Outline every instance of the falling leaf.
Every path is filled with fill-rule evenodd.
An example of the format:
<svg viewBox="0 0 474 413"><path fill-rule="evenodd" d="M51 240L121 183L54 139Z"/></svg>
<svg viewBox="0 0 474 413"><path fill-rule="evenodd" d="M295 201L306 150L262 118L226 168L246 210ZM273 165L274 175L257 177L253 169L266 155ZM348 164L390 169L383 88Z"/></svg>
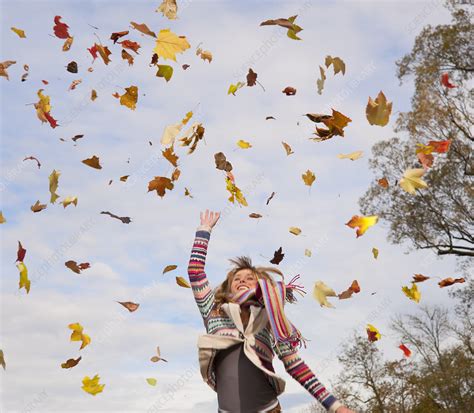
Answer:
<svg viewBox="0 0 474 413"><path fill-rule="evenodd" d="M403 344L401 344L397 347L401 349L406 357L410 357L411 353L411 351Z"/></svg>
<svg viewBox="0 0 474 413"><path fill-rule="evenodd" d="M322 128L316 127L316 131L314 134L318 136L317 138L311 138L312 140L319 141L323 141L331 138L336 135L340 136L344 136L344 129L352 120L348 117L337 111L332 108L332 115L316 114L307 113L306 116L311 120L316 123L324 123L328 128Z"/></svg>
<svg viewBox="0 0 474 413"><path fill-rule="evenodd" d="M162 198L165 194L166 189L171 190L175 187L173 183L169 178L160 176L155 176L153 180L149 181L148 186L148 192L156 190L158 195Z"/></svg>
<svg viewBox="0 0 474 413"><path fill-rule="evenodd" d="M177 265L167 265L163 270L162 274L164 274L170 271L172 271L177 268Z"/></svg>
<svg viewBox="0 0 474 413"><path fill-rule="evenodd" d="M73 61L72 61L67 65L66 70L71 73L78 73L78 69L77 62Z"/></svg>
<svg viewBox="0 0 474 413"><path fill-rule="evenodd" d="M65 262L65 266L70 269L74 272L78 274L80 274L82 270L84 270L90 268L90 263L85 263L77 264L77 262L72 260L68 260L70 261Z"/></svg>
<svg viewBox="0 0 474 413"><path fill-rule="evenodd" d="M266 205L267 205L269 204L270 200L274 197L275 193L276 192L272 192L272 193L268 199L267 198Z"/></svg>
<svg viewBox="0 0 474 413"><path fill-rule="evenodd" d="M302 178L304 182L307 186L311 186L313 182L314 182L316 178L314 174L311 170L308 169L303 175L302 173Z"/></svg>
<svg viewBox="0 0 474 413"><path fill-rule="evenodd" d="M357 151L347 154L339 154L336 156L340 159L349 159L353 161L358 159L362 157L363 153L362 151Z"/></svg>
<svg viewBox="0 0 474 413"><path fill-rule="evenodd" d="M217 169L229 172L232 170L232 166L230 162L227 161L225 155L221 152L214 154L215 163Z"/></svg>
<svg viewBox="0 0 474 413"><path fill-rule="evenodd" d="M238 146L243 149L251 148L253 146L250 143L243 140L238 140L237 143Z"/></svg>
<svg viewBox="0 0 474 413"><path fill-rule="evenodd" d="M37 93L39 100L38 102L34 104L37 113L37 117L41 120L42 123L49 122L51 127L54 128L57 126L57 122L50 114L51 108L50 101L50 97L42 94L43 89L39 89Z"/></svg>
<svg viewBox="0 0 474 413"><path fill-rule="evenodd" d="M260 214L256 213L253 213L249 214L249 217L252 218L260 218L263 216Z"/></svg>
<svg viewBox="0 0 474 413"><path fill-rule="evenodd" d="M58 197L60 196L56 193L58 186L58 180L60 175L60 171L53 170L49 177L49 190L51 194L50 200L51 201L49 202L54 204Z"/></svg>
<svg viewBox="0 0 474 413"><path fill-rule="evenodd" d="M127 60L130 67L131 66L132 66L134 62L134 60L133 56L128 53L125 49L122 49L121 56L123 60Z"/></svg>
<svg viewBox="0 0 474 413"><path fill-rule="evenodd" d="M212 60L212 54L210 51L206 50L202 50L201 48L197 48L196 53L196 55L200 56L202 60L208 60L209 64Z"/></svg>
<svg viewBox="0 0 474 413"><path fill-rule="evenodd" d="M180 276L176 276L176 283L180 286L186 288L191 288L191 287L187 281L182 277Z"/></svg>
<svg viewBox="0 0 474 413"><path fill-rule="evenodd" d="M284 253L282 251L282 247L279 248L279 249L274 252L274 256L273 257L270 261L270 263L277 265L282 261L284 257Z"/></svg>
<svg viewBox="0 0 474 413"><path fill-rule="evenodd" d="M325 64L327 69L332 63L334 71L334 75L335 75L341 71L344 76L345 74L345 64L343 60L338 57L334 57L334 58L329 55L325 57Z"/></svg>
<svg viewBox="0 0 474 413"><path fill-rule="evenodd" d="M15 262L20 262L24 261L25 256L27 251L23 247L20 241L18 241L17 258Z"/></svg>
<svg viewBox="0 0 474 413"><path fill-rule="evenodd" d="M140 305L141 304L131 302L127 301L129 302L117 302L126 308L129 312L133 312L137 310Z"/></svg>
<svg viewBox="0 0 474 413"><path fill-rule="evenodd" d="M257 81L257 73L255 72L250 68L249 67L249 71L247 75L246 74L247 86L251 87L255 85Z"/></svg>
<svg viewBox="0 0 474 413"><path fill-rule="evenodd" d="M378 185L379 185L384 188L387 188L389 185L388 181L385 177L378 179Z"/></svg>
<svg viewBox="0 0 474 413"><path fill-rule="evenodd" d="M4 356L4 354L3 350L0 350L0 365L2 365L3 369L6 370L6 364Z"/></svg>
<svg viewBox="0 0 474 413"><path fill-rule="evenodd" d="M62 17L60 16L55 16L54 19L55 26L53 27L54 33L57 37L62 39L66 39L70 37L68 30L69 26L67 24L63 23L60 21Z"/></svg>
<svg viewBox="0 0 474 413"><path fill-rule="evenodd" d="M152 356L150 360L153 362L157 362L161 360L165 362L167 362L168 361L162 358L161 357L160 349L157 345L157 356Z"/></svg>
<svg viewBox="0 0 474 413"><path fill-rule="evenodd" d="M154 378L146 378L147 383L152 386L156 386L157 382L158 381Z"/></svg>
<svg viewBox="0 0 474 413"><path fill-rule="evenodd" d="M6 222L6 220L3 215L2 211L0 211L0 224L2 224Z"/></svg>
<svg viewBox="0 0 474 413"><path fill-rule="evenodd" d="M121 221L125 224L129 224L131 222L131 218L127 217L120 217L107 211L102 211L101 214L106 214Z"/></svg>
<svg viewBox="0 0 474 413"><path fill-rule="evenodd" d="M406 286L402 286L402 290L405 295L412 300L418 303L420 303L419 302L421 298L421 292L419 291L417 286L415 282L412 282L412 286L413 287L409 288Z"/></svg>
<svg viewBox="0 0 474 413"><path fill-rule="evenodd" d="M133 28L141 32L142 33L156 38L156 34L148 28L148 27L145 23L139 24L138 24L134 22L130 22Z"/></svg>
<svg viewBox="0 0 474 413"><path fill-rule="evenodd" d="M264 119L267 120L271 120L269 119L277 120L272 116L268 116Z"/></svg>
<svg viewBox="0 0 474 413"><path fill-rule="evenodd" d="M450 286L456 283L464 283L466 279L462 278L458 278L454 279L450 277L444 279L439 282L438 283L439 287L441 288L445 287Z"/></svg>
<svg viewBox="0 0 474 413"><path fill-rule="evenodd" d="M416 169L407 169L404 173L403 177L400 180L399 185L407 192L411 194L416 194L416 189L427 188L428 184L420 178L424 175L425 171L423 168L418 168Z"/></svg>
<svg viewBox="0 0 474 413"><path fill-rule="evenodd" d="M72 45L74 38L72 37L68 37L65 41L62 47L62 51L69 51Z"/></svg>
<svg viewBox="0 0 474 413"><path fill-rule="evenodd" d="M417 145L416 154L423 153L427 155L431 154L432 152L441 153L445 153L449 150L452 140L434 141L432 140L428 142L428 145L424 145L419 143L415 144Z"/></svg>
<svg viewBox="0 0 474 413"><path fill-rule="evenodd" d="M165 159L167 159L173 166L177 167L177 161L179 158L174 152L174 148L175 147L171 146L161 152Z"/></svg>
<svg viewBox="0 0 474 413"><path fill-rule="evenodd" d="M171 180L174 181L176 181L179 177L181 173L181 171L177 168L175 168L171 176Z"/></svg>
<svg viewBox="0 0 474 413"><path fill-rule="evenodd" d="M47 205L45 204L41 204L39 200L37 200L35 204L31 206L31 210L36 213L36 212L40 212L41 210L46 209Z"/></svg>
<svg viewBox="0 0 474 413"><path fill-rule="evenodd" d="M69 369L76 366L80 361L82 358L82 356L78 357L80 358L74 359L68 359L65 363L61 363L61 367L65 369Z"/></svg>
<svg viewBox="0 0 474 413"><path fill-rule="evenodd" d="M94 101L95 101L95 100L98 96L96 90L94 89L92 89L91 94L91 100Z"/></svg>
<svg viewBox="0 0 474 413"><path fill-rule="evenodd" d="M235 92L241 88L245 86L245 83L238 81L235 85L233 84L230 85L227 94L230 95L228 94L233 94L235 97Z"/></svg>
<svg viewBox="0 0 474 413"><path fill-rule="evenodd" d="M128 30L124 31L118 32L113 32L110 37L111 41L112 39L115 45L116 43L121 37L125 36L130 33L129 32Z"/></svg>
<svg viewBox="0 0 474 413"><path fill-rule="evenodd" d="M185 191L184 195L187 196L189 196L190 198L194 198L193 197L190 193L188 189L185 187Z"/></svg>
<svg viewBox="0 0 474 413"><path fill-rule="evenodd" d="M378 249L374 247L373 249L372 247L372 251L374 259L377 259L379 254L379 250Z"/></svg>
<svg viewBox="0 0 474 413"><path fill-rule="evenodd" d="M161 77L165 79L168 82L171 78L173 74L173 67L172 67L168 65L158 65L158 70L156 74L157 77Z"/></svg>
<svg viewBox="0 0 474 413"><path fill-rule="evenodd" d="M141 48L140 44L136 42L129 40L124 40L120 42L117 43L120 44L124 49L128 49L131 50L137 54L139 54L138 51L139 48Z"/></svg>
<svg viewBox="0 0 474 413"><path fill-rule="evenodd" d="M302 232L300 228L296 227L290 227L289 230L289 232L295 235L298 235Z"/></svg>
<svg viewBox="0 0 474 413"><path fill-rule="evenodd" d="M16 265L20 273L19 285L19 289L24 288L28 294L30 290L31 282L28 278L28 271L26 265L21 261L16 264Z"/></svg>
<svg viewBox="0 0 474 413"><path fill-rule="evenodd" d="M183 135L179 140L181 142L181 146L189 146L187 154L193 153L196 148L199 141L203 138L205 130L201 123L195 122Z"/></svg>
<svg viewBox="0 0 474 413"><path fill-rule="evenodd" d="M320 79L317 79L317 90L319 95L321 95L324 88L325 81L326 79L325 72L323 68L324 67L319 66L320 74Z"/></svg>
<svg viewBox="0 0 474 413"><path fill-rule="evenodd" d="M8 81L9 79L9 77L7 71L6 73L6 69L10 66L17 63L15 62L17 61L5 61L0 63L0 76L6 77Z"/></svg>
<svg viewBox="0 0 474 413"><path fill-rule="evenodd" d="M327 299L327 297L335 297L336 293L322 281L317 281L314 286L313 293L314 298L318 301L321 307L323 307L334 308L334 307Z"/></svg>
<svg viewBox="0 0 474 413"><path fill-rule="evenodd" d="M451 83L449 79L449 74L447 73L443 73L441 76L441 84L447 88L453 88L457 87L457 86Z"/></svg>
<svg viewBox="0 0 474 413"><path fill-rule="evenodd" d="M374 342L380 339L381 337L381 335L377 329L377 328L370 324L367 324L366 330L368 338L368 339L370 342Z"/></svg>
<svg viewBox="0 0 474 413"><path fill-rule="evenodd" d="M232 181L229 177L226 177L226 188L231 194L231 195L228 199L230 202L234 203L236 199L240 205L247 206L248 206L248 204L244 196L241 191Z"/></svg>
<svg viewBox="0 0 474 413"><path fill-rule="evenodd" d="M360 291L360 287L357 281L358 280L354 280L349 288L341 293L342 294L338 294L338 298L341 299L346 299L351 297L353 293L359 293Z"/></svg>
<svg viewBox="0 0 474 413"><path fill-rule="evenodd" d="M296 89L292 87L288 86L282 90L282 93L284 93L288 96L291 96L296 94Z"/></svg>
<svg viewBox="0 0 474 413"><path fill-rule="evenodd" d="M420 162L425 170L431 167L434 161L434 156L431 154L426 154L422 152L418 152L420 153L417 153L417 157Z"/></svg>
<svg viewBox="0 0 474 413"><path fill-rule="evenodd" d="M346 225L352 228L357 228L356 235L357 238L365 233L368 228L376 224L378 220L378 216L377 215L369 216L361 216L355 215L344 225Z"/></svg>
<svg viewBox="0 0 474 413"><path fill-rule="evenodd" d="M286 143L282 141L282 144L285 149L285 150L288 156L289 155L294 153L291 147Z"/></svg>
<svg viewBox="0 0 474 413"><path fill-rule="evenodd" d="M102 169L102 166L100 165L100 161L98 157L94 155L90 158L88 158L81 161L82 163L95 169Z"/></svg>
<svg viewBox="0 0 474 413"><path fill-rule="evenodd" d="M305 249L305 256L310 257L312 256L312 254L311 250L307 249Z"/></svg>
<svg viewBox="0 0 474 413"><path fill-rule="evenodd" d="M83 385L81 388L86 392L94 396L99 393L103 391L105 384L100 385L99 382L100 378L97 374L91 379L87 376L86 375L82 381Z"/></svg>
<svg viewBox="0 0 474 413"><path fill-rule="evenodd" d="M381 90L374 101L370 96L366 108L366 116L368 120L371 125L385 126L388 123L392 108L392 102L388 102L385 96Z"/></svg>
<svg viewBox="0 0 474 413"><path fill-rule="evenodd" d="M76 87L78 85L83 82L81 81L83 80L79 79L77 80L73 80L71 84L68 89L69 90L74 90Z"/></svg>
<svg viewBox="0 0 474 413"><path fill-rule="evenodd" d="M177 17L177 5L176 0L163 0L159 7L155 10L156 12L160 12L166 17L171 20L175 20Z"/></svg>
<svg viewBox="0 0 474 413"><path fill-rule="evenodd" d="M80 349L82 349L87 346L91 342L91 338L86 334L83 333L83 327L78 323L73 323L68 325L69 330L70 329L74 331L71 334L70 341L81 341L82 343Z"/></svg>
<svg viewBox="0 0 474 413"><path fill-rule="evenodd" d="M415 274L413 277L413 281L414 283L418 282L422 282L427 280L431 278L426 276L425 276L422 274Z"/></svg>
<svg viewBox="0 0 474 413"><path fill-rule="evenodd" d="M125 89L126 91L127 92L120 96L120 104L125 106L133 110L135 110L138 97L138 87L133 85Z"/></svg>
<svg viewBox="0 0 474 413"><path fill-rule="evenodd" d="M294 23L294 21L298 15L294 15L286 19L286 18L271 19L260 23L260 26L271 25L278 25L284 28L288 29L287 34L288 37L295 40L302 40L296 36L296 33L301 32L302 28Z"/></svg>
<svg viewBox="0 0 474 413"><path fill-rule="evenodd" d="M77 206L78 198L75 196L69 196L71 197L67 197L60 203L62 203L64 208L66 208L68 205L73 204L76 206Z"/></svg>
<svg viewBox="0 0 474 413"><path fill-rule="evenodd" d="M155 47L152 51L164 59L170 59L176 61L176 53L182 53L190 47L190 45L187 40L185 36L178 36L169 29L163 29L159 32Z"/></svg>
<svg viewBox="0 0 474 413"><path fill-rule="evenodd" d="M17 34L20 38L26 38L26 36L24 30L13 27L11 27L11 30Z"/></svg>

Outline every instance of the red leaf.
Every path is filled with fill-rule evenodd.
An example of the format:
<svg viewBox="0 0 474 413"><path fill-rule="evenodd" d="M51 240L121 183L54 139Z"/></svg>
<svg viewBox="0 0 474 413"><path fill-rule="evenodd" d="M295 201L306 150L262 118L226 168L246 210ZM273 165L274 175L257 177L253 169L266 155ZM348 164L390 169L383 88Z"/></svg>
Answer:
<svg viewBox="0 0 474 413"><path fill-rule="evenodd" d="M449 75L448 73L443 73L441 77L441 84L447 88L453 88L457 87L457 86L451 83L450 84Z"/></svg>
<svg viewBox="0 0 474 413"><path fill-rule="evenodd" d="M24 258L26 254L26 249L23 248L21 242L19 241L18 240L19 244L17 254L17 261L23 262Z"/></svg>
<svg viewBox="0 0 474 413"><path fill-rule="evenodd" d="M398 347L405 353L403 354L407 357L410 357L411 353L411 351L403 344L402 344Z"/></svg>
<svg viewBox="0 0 474 413"><path fill-rule="evenodd" d="M444 153L448 152L449 148L450 148L451 140L446 140L442 141L429 141L428 146L429 146L433 147L433 151L439 153Z"/></svg>
<svg viewBox="0 0 474 413"><path fill-rule="evenodd" d="M50 112L44 112L44 114L46 118L50 124L51 127L54 128L59 125L57 123L57 121L48 113Z"/></svg>
<svg viewBox="0 0 474 413"><path fill-rule="evenodd" d="M65 39L71 37L68 32L68 30L69 26L67 24L60 22L60 21L62 17L60 16L55 16L54 20L55 26L53 27L54 33L58 38Z"/></svg>

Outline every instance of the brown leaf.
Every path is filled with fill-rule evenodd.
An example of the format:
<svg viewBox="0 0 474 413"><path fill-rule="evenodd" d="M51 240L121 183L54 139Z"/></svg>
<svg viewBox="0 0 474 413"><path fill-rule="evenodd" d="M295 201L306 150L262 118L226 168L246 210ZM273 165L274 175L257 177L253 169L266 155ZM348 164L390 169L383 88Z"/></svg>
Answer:
<svg viewBox="0 0 474 413"><path fill-rule="evenodd" d="M131 218L127 217L120 217L107 211L102 211L101 214L106 214L112 217L122 221L122 223L127 224L129 224L131 222Z"/></svg>
<svg viewBox="0 0 474 413"><path fill-rule="evenodd" d="M177 168L175 168L171 176L171 180L174 181L176 181L179 177L181 173L181 171Z"/></svg>
<svg viewBox="0 0 474 413"><path fill-rule="evenodd" d="M31 210L36 213L36 212L40 212L41 210L46 209L47 205L45 204L40 204L40 202L38 199L35 204L31 206Z"/></svg>
<svg viewBox="0 0 474 413"><path fill-rule="evenodd" d="M253 86L256 84L257 74L250 68L249 67L249 71L246 77L247 81L247 86Z"/></svg>
<svg viewBox="0 0 474 413"><path fill-rule="evenodd" d="M65 266L72 270L74 272L78 274L80 274L82 270L90 268L90 264L88 263L82 263L78 265L76 262L77 261L70 260L65 263Z"/></svg>
<svg viewBox="0 0 474 413"><path fill-rule="evenodd" d="M286 89L281 90L283 91L281 92L284 93L288 96L291 96L296 94L296 89L292 87L288 86L284 88Z"/></svg>
<svg viewBox="0 0 474 413"><path fill-rule="evenodd" d="M167 150L162 151L162 155L175 167L177 167L177 161L179 158L174 152L174 148L175 147L171 146L166 149Z"/></svg>
<svg viewBox="0 0 474 413"><path fill-rule="evenodd" d="M466 279L462 278L458 278L454 279L450 277L448 278L446 278L440 281L438 284L440 287L441 288L445 287L450 286L456 283L464 283Z"/></svg>
<svg viewBox="0 0 474 413"><path fill-rule="evenodd" d="M23 262L27 251L23 247L20 241L18 241L18 242L17 259L15 262Z"/></svg>
<svg viewBox="0 0 474 413"><path fill-rule="evenodd" d="M129 32L127 29L127 31L115 32L111 34L110 39L113 40L114 44L116 44L117 40L122 37L130 33Z"/></svg>
<svg viewBox="0 0 474 413"><path fill-rule="evenodd" d="M267 198L266 205L267 205L269 204L270 200L274 197L275 193L276 192L272 192L272 193L268 199Z"/></svg>
<svg viewBox="0 0 474 413"><path fill-rule="evenodd" d="M129 312L133 312L137 310L140 304L135 303L131 302L117 302L126 308Z"/></svg>
<svg viewBox="0 0 474 413"><path fill-rule="evenodd" d="M99 162L100 162L98 157L94 155L90 158L81 161L83 163L93 168L98 169L102 169L102 167Z"/></svg>
<svg viewBox="0 0 474 413"><path fill-rule="evenodd" d="M279 249L274 252L274 256L273 257L270 261L270 263L277 265L282 261L284 257L284 253L282 251L282 247L279 248Z"/></svg>
<svg viewBox="0 0 474 413"><path fill-rule="evenodd" d="M293 154L294 153L291 147L286 143L282 141L282 143L286 151L287 155Z"/></svg>
<svg viewBox="0 0 474 413"><path fill-rule="evenodd" d="M75 366L79 363L82 358L82 356L78 357L80 358L74 359L68 359L65 363L61 363L61 367L67 369L71 368Z"/></svg>
<svg viewBox="0 0 474 413"><path fill-rule="evenodd" d="M232 166L230 162L227 161L225 155L221 152L219 152L214 155L216 166L217 169L229 172L232 170Z"/></svg>
<svg viewBox="0 0 474 413"><path fill-rule="evenodd" d="M157 37L155 33L149 29L147 25L145 23L139 24L138 24L134 22L129 23L137 30L144 34L148 35L155 38Z"/></svg>
<svg viewBox="0 0 474 413"><path fill-rule="evenodd" d="M249 217L252 218L260 218L263 216L260 214L256 213L253 213L249 214Z"/></svg>
<svg viewBox="0 0 474 413"><path fill-rule="evenodd" d="M158 195L162 198L165 194L166 189L171 190L175 187L173 183L169 178L160 176L155 176L153 180L151 180L148 184L148 192L156 190Z"/></svg>
<svg viewBox="0 0 474 413"><path fill-rule="evenodd" d="M426 276L425 276L421 274L415 274L413 277L413 282L422 282L427 280L431 278Z"/></svg>
<svg viewBox="0 0 474 413"><path fill-rule="evenodd" d="M134 61L134 60L133 56L128 53L125 49L122 49L121 56L123 60L127 60L129 64L129 66L133 65Z"/></svg>

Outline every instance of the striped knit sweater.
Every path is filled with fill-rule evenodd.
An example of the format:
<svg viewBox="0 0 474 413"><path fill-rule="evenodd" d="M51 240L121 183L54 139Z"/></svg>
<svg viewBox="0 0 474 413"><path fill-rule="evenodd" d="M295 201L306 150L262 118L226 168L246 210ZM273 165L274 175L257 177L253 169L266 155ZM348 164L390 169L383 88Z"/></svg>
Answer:
<svg viewBox="0 0 474 413"><path fill-rule="evenodd" d="M225 336L239 338L243 337L233 320L226 314L212 312L215 306L214 293L207 278L205 271L205 263L210 236L211 228L203 225L197 228L188 268L188 274L194 297L202 317L208 335ZM254 334L254 341L251 348L257 355L262 367L274 373L272 362L275 352L283 363L285 370L331 413L335 412L342 404L328 391L298 354L297 348L293 348L290 344L279 342L274 346L271 328L269 324L267 326ZM216 380L213 363L216 351L213 352L206 370L206 375L205 379L212 389L216 391ZM277 380L267 374L270 383L276 390L279 395L283 390L279 386L281 379Z"/></svg>

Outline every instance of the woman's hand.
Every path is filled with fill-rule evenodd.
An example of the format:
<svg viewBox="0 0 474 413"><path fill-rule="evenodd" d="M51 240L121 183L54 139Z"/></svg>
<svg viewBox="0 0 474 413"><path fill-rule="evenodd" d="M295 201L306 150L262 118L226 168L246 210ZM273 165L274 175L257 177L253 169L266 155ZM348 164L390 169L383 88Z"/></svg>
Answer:
<svg viewBox="0 0 474 413"><path fill-rule="evenodd" d="M344 406L339 407L336 411L336 413L355 413L354 411Z"/></svg>
<svg viewBox="0 0 474 413"><path fill-rule="evenodd" d="M211 228L213 228L217 222L220 216L220 212L210 212L207 208L205 212L206 213L200 212L201 225L207 225Z"/></svg>

